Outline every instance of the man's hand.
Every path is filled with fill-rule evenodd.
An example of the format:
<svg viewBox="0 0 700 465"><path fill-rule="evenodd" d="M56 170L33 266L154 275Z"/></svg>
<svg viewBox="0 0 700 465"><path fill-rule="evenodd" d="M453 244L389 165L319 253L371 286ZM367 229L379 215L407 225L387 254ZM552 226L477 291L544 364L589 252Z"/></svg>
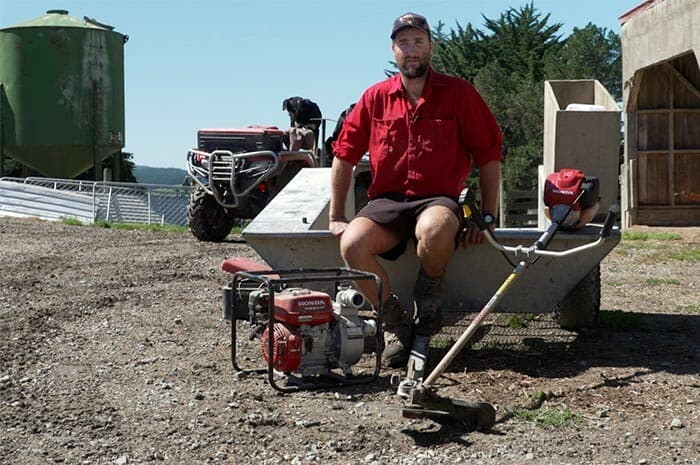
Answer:
<svg viewBox="0 0 700 465"><path fill-rule="evenodd" d="M334 237L340 237L348 226L348 221L344 218L336 218L334 219L329 219L329 229L331 233Z"/></svg>
<svg viewBox="0 0 700 465"><path fill-rule="evenodd" d="M485 241L484 232L480 231L478 227L474 224L470 224L460 232L460 242L462 247L466 248L469 243L479 244ZM495 228L495 224L491 224L487 226L492 232Z"/></svg>

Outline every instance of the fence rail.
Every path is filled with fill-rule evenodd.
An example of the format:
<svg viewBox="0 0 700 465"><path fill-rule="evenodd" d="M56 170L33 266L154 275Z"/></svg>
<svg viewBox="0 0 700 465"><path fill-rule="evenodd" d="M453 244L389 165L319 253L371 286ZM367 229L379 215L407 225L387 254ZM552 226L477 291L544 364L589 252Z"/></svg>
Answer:
<svg viewBox="0 0 700 465"><path fill-rule="evenodd" d="M81 220L104 221L128 223L187 225L186 208L192 187L151 184L142 184L88 181L33 177L23 178L6 178L0 178L0 214L9 214L21 216L36 216L48 219L57 219L63 217L73 217ZM79 212L69 208L70 201L77 201L80 205ZM86 211L86 204L91 206L91 211Z"/></svg>
<svg viewBox="0 0 700 465"><path fill-rule="evenodd" d="M511 191L504 191L502 195L501 212L501 226L512 227L536 227L538 223L538 198L536 190L529 191L527 190L515 190Z"/></svg>

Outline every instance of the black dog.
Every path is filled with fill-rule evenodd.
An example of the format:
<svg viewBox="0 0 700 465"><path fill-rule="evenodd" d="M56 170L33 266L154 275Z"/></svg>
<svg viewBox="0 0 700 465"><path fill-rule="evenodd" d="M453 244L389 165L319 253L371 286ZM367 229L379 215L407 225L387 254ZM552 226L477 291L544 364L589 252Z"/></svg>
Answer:
<svg viewBox="0 0 700 465"><path fill-rule="evenodd" d="M290 127L306 127L317 131L321 124L322 114L317 104L309 99L296 96L288 98L283 101L282 108L288 112L290 117Z"/></svg>

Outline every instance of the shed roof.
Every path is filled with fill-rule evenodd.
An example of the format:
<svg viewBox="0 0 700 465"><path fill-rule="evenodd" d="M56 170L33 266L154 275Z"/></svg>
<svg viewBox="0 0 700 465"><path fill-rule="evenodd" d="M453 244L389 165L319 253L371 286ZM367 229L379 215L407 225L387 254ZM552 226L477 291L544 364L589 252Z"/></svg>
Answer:
<svg viewBox="0 0 700 465"><path fill-rule="evenodd" d="M642 12L651 8L658 4L663 2L666 0L646 0L640 4L625 13L618 18L620 25L624 24L635 16Z"/></svg>

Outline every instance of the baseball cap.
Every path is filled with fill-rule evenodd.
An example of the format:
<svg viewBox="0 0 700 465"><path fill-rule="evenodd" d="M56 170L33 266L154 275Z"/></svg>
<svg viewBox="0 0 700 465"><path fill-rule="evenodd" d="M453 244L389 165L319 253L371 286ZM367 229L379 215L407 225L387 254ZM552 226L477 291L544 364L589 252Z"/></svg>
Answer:
<svg viewBox="0 0 700 465"><path fill-rule="evenodd" d="M393 24L391 35L391 39L393 40L399 31L408 27L413 27L429 34L430 36L430 29L426 18L415 13L407 12L396 19Z"/></svg>

